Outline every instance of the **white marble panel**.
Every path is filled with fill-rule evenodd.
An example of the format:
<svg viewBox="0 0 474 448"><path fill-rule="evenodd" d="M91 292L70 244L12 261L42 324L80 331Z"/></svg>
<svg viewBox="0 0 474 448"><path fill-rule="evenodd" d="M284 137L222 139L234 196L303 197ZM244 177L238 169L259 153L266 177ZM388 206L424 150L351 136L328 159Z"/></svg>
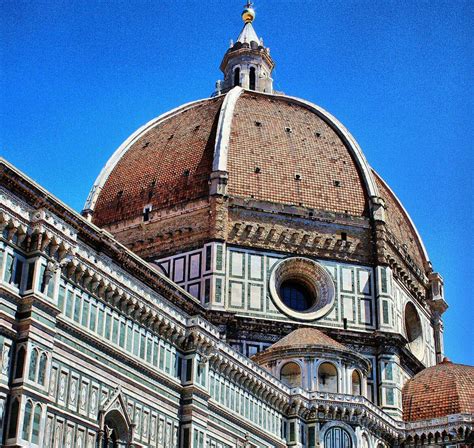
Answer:
<svg viewBox="0 0 474 448"><path fill-rule="evenodd" d="M243 284L238 282L232 282L231 285L231 291L230 296L231 294L230 302L231 306L240 307L242 307L243 289Z"/></svg>
<svg viewBox="0 0 474 448"><path fill-rule="evenodd" d="M244 273L244 260L245 256L243 253L235 252L231 252L231 264L230 268L231 272L231 276L239 277L243 277Z"/></svg>

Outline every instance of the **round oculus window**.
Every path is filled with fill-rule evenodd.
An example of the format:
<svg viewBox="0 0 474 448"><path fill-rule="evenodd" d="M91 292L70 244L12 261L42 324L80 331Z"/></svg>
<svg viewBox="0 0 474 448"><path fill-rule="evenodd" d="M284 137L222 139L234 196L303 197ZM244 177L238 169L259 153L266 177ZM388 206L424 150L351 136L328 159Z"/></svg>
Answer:
<svg viewBox="0 0 474 448"><path fill-rule="evenodd" d="M324 267L315 261L301 257L293 257L279 261L273 268L269 281L269 288L272 299L281 312L293 318L308 321L317 319L322 317L329 312L333 305L335 297L335 289L333 281L331 277Z"/></svg>
<svg viewBox="0 0 474 448"><path fill-rule="evenodd" d="M304 312L308 310L313 306L316 298L313 292L303 282L293 279L283 281L279 289L279 296L285 305L294 310Z"/></svg>

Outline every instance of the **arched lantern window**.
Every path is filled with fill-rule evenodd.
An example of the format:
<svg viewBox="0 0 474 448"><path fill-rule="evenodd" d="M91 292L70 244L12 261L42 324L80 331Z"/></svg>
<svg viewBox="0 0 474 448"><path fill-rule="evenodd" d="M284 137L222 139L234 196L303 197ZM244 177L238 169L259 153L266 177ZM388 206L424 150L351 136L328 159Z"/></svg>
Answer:
<svg viewBox="0 0 474 448"><path fill-rule="evenodd" d="M318 373L318 385L319 391L324 392L329 392L333 393L338 392L338 378L337 371L336 367L332 364L328 362L324 362L319 366Z"/></svg>
<svg viewBox="0 0 474 448"><path fill-rule="evenodd" d="M297 363L293 362L287 362L282 368L280 372L280 377L281 381L291 387L301 387L301 371L300 367Z"/></svg>
<svg viewBox="0 0 474 448"><path fill-rule="evenodd" d="M351 376L352 382L352 394L355 395L362 395L361 382L361 377L360 373L356 370L355 369L352 373L352 378Z"/></svg>
<svg viewBox="0 0 474 448"><path fill-rule="evenodd" d="M251 67L250 69L249 78L249 86L250 90L255 90L256 88L256 71L255 67Z"/></svg>
<svg viewBox="0 0 474 448"><path fill-rule="evenodd" d="M238 67L234 69L234 79L233 86L240 86L240 68Z"/></svg>

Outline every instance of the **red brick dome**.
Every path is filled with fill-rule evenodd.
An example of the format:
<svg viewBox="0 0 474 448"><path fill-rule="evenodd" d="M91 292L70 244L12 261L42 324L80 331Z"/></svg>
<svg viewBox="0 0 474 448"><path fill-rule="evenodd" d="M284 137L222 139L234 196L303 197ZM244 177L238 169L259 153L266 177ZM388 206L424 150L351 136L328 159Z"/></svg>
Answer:
<svg viewBox="0 0 474 448"><path fill-rule="evenodd" d="M402 390L403 402L403 416L405 421L414 421L442 417L449 415L465 413L474 415L474 367L460 364L455 364L446 359L441 364L424 369L407 382Z"/></svg>
<svg viewBox="0 0 474 448"><path fill-rule="evenodd" d="M144 206L151 205L154 210L175 205L208 195L218 117L223 98L219 97L186 105L153 120L135 133L118 149L102 171L91 195L94 203L85 206L94 209L93 222L101 227L133 219L142 215Z"/></svg>
<svg viewBox="0 0 474 448"><path fill-rule="evenodd" d="M368 216L368 193L356 159L341 136L340 130L325 117L305 105L285 96L268 95L244 91L235 102L232 116L228 124L230 133L227 152L228 190L229 195L287 204L302 204L307 207L359 216ZM183 107L146 125L141 131L126 142L126 147L112 158L103 183L97 186L93 217L93 221L101 227L142 214L144 205L152 204L154 208L170 205L209 194L209 180L212 172L216 146L216 131L225 95Z"/></svg>
<svg viewBox="0 0 474 448"><path fill-rule="evenodd" d="M151 242L156 235L176 233L174 229L143 235L143 227L135 237L131 228L140 226L145 207L152 210L152 220L163 219L193 203L195 209L203 210L209 204L207 215L200 216L199 243L216 236L217 205L210 200L221 184L225 184L225 197L242 201L250 200L272 205L298 207L311 216L321 213L331 216L336 214L357 222L369 222L371 217L370 198L381 197L387 206L387 227L396 243L406 251L410 259L423 271L427 260L423 245L412 222L396 197L381 179L371 169L357 143L344 126L327 112L315 105L300 99L286 96L249 91L236 87L224 95L187 104L161 116L139 129L121 145L101 172L89 195L84 212L97 225L115 233L113 229L128 229L119 239L145 256L138 248L131 245L133 239ZM186 221L181 217L174 227L186 228Z"/></svg>

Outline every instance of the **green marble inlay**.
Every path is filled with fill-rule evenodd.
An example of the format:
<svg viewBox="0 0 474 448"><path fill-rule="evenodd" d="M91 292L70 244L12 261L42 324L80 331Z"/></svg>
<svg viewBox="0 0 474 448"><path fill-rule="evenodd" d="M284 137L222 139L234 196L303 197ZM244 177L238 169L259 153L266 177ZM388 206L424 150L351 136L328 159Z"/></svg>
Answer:
<svg viewBox="0 0 474 448"><path fill-rule="evenodd" d="M383 311L383 323L385 324L389 324L389 317L388 302L385 300L384 299L382 303Z"/></svg>
<svg viewBox="0 0 474 448"><path fill-rule="evenodd" d="M381 270L381 288L383 293L387 293L388 291L387 273L386 268L382 267Z"/></svg>
<svg viewBox="0 0 474 448"><path fill-rule="evenodd" d="M32 309L31 317L35 320L50 328L55 328L56 326L55 319L50 318L43 315L33 310Z"/></svg>
<svg viewBox="0 0 474 448"><path fill-rule="evenodd" d="M223 249L222 245L218 244L216 247L216 270L221 271L223 268Z"/></svg>
<svg viewBox="0 0 474 448"><path fill-rule="evenodd" d="M216 285L215 297L216 303L221 303L222 301L222 279L220 278L216 278Z"/></svg>

